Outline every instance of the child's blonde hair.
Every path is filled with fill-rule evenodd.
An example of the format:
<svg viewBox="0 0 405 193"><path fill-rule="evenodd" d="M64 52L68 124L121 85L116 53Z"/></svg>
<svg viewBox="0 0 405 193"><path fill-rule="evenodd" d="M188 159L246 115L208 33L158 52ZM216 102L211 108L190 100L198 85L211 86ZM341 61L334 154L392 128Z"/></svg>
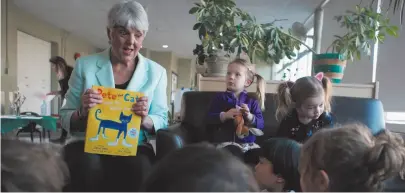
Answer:
<svg viewBox="0 0 405 193"><path fill-rule="evenodd" d="M306 99L310 97L314 97L318 96L323 93L325 97L324 104L324 108L325 112L330 112L331 108L331 101L332 85L330 81L327 77L323 77L321 81L316 78L317 77L307 76L308 77L303 77L296 80L296 82L288 81L282 83L278 86L277 93L277 99L276 120L280 120L284 118L289 112L292 108L299 107Z"/></svg>
<svg viewBox="0 0 405 193"><path fill-rule="evenodd" d="M316 133L302 146L300 160L299 169L303 177L313 177L320 170L325 171L329 178L329 184L328 191L335 192L374 192L381 191L385 180L397 174L404 167L405 157L405 147L396 145L398 143L387 139L393 139L392 137L382 138L377 138L373 136L369 128L360 124L352 124L334 128L321 130Z"/></svg>
<svg viewBox="0 0 405 193"><path fill-rule="evenodd" d="M259 102L260 107L263 111L265 108L265 104L264 106L265 98L265 92L266 82L263 77L256 73L254 67L254 65L250 63L250 62L244 59L240 58L237 58L228 64L239 64L247 68L247 76L253 83L255 76L257 80L257 85L256 96Z"/></svg>

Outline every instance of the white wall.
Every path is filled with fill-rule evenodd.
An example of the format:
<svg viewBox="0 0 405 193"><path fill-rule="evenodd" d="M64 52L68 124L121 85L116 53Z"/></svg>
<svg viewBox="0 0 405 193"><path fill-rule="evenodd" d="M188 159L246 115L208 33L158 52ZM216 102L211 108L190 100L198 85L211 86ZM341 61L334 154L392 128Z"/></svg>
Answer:
<svg viewBox="0 0 405 193"><path fill-rule="evenodd" d="M380 88L379 97L383 103L385 111L396 111L405 112L405 104L404 100L405 96L403 79L405 71L405 23L403 29L400 33L400 38L387 37L386 41L379 46L376 80L380 82ZM325 52L327 47L330 45L333 40L333 35L341 35L345 33L345 30L339 27L333 17L340 14L344 14L346 10L350 9L353 10L356 4L360 3L360 0L332 0L325 6L322 46L322 52ZM348 62L344 77L342 82L349 83L370 83L372 80L372 60L366 56L363 56L361 61ZM390 17L393 24L399 25L399 18L398 15ZM367 5L370 0L363 0L363 5ZM384 5L388 6L388 1L385 1ZM383 6L382 10L387 10Z"/></svg>
<svg viewBox="0 0 405 193"><path fill-rule="evenodd" d="M380 92L379 97L383 102L385 111L392 111L405 112L405 101L404 103L405 95L404 89L405 75L405 24L403 24L402 29L399 33L400 33L400 37L396 38L387 38L384 44L379 44L378 61L376 78L380 83ZM399 25L399 15L395 15L390 17L392 22Z"/></svg>

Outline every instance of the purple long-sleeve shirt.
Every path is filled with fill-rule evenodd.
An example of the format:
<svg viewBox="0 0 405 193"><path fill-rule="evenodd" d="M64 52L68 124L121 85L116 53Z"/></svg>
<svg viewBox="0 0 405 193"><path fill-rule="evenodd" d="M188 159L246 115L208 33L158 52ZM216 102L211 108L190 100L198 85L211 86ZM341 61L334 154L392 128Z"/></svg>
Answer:
<svg viewBox="0 0 405 193"><path fill-rule="evenodd" d="M223 131L222 133L226 135L222 140L225 138L228 139L235 139L235 142L240 143L251 143L255 142L256 138L250 131L248 136L242 139L237 138L235 133L236 127L233 120L228 120L223 123L221 122L220 115L221 112L225 112L237 106L241 106L242 104L246 104L254 116L254 122L250 126L258 129L263 130L264 126L264 121L261 109L257 99L250 97L246 91L241 92L238 100L232 92L227 91L222 93L218 93L212 102L208 115L208 126L211 127L215 127ZM209 128L214 129L216 128Z"/></svg>

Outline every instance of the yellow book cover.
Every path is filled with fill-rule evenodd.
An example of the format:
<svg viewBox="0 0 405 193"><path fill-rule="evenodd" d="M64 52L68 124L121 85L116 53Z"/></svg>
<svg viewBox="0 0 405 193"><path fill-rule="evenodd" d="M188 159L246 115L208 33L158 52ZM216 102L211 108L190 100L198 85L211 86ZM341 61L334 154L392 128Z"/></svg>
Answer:
<svg viewBox="0 0 405 193"><path fill-rule="evenodd" d="M132 105L136 103L138 97L142 97L144 93L134 92L124 90L99 86L93 86L93 89L97 90L103 98L103 103L97 105L90 109L87 124L85 144L85 152L89 153L120 156L135 156L137 152L138 140L140 131L141 117L135 114L131 111Z"/></svg>

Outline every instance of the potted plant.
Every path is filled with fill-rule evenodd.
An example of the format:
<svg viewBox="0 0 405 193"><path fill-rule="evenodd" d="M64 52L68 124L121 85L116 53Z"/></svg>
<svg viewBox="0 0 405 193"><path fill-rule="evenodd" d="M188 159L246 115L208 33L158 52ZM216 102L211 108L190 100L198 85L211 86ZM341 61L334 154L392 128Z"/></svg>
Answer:
<svg viewBox="0 0 405 193"><path fill-rule="evenodd" d="M200 65L203 61L207 64L209 76L224 76L229 59L233 55L240 57L242 53L246 53L251 61L260 60L266 62L271 62L278 63L285 57L291 58L296 56L294 50L299 48L302 45L309 47L293 36L290 31L286 32L281 28L274 25L277 20L270 23L260 24L256 22L256 18L236 7L234 0L201 0L201 3L195 3L195 7L192 7L189 11L190 14L195 15L197 19L197 23L193 25L193 30L198 30L198 35L202 43L194 49L194 54L197 55L197 60Z"/></svg>
<svg viewBox="0 0 405 193"><path fill-rule="evenodd" d="M389 2L388 9L392 9L393 13L393 14L397 14L396 13L398 10L399 8L400 14L400 22L401 26L403 23L405 8L405 1L403 0L389 0ZM376 0L372 0L370 6L374 5L375 1Z"/></svg>
<svg viewBox="0 0 405 193"><path fill-rule="evenodd" d="M193 30L198 30L198 35L201 41L202 41L201 45L197 45L195 51L194 49L194 54L197 55L197 60L199 64L206 63L207 65L208 74L211 76L221 76L225 74L226 70L226 66L229 61L227 56L223 55L224 56L219 55L218 51L221 47L220 42L222 29L218 29L222 26L231 25L237 16L238 12L235 5L232 0L225 0L221 1L213 0L202 0L201 3L195 3L196 6L191 8L189 11L190 14L196 15L197 19L197 23L193 26Z"/></svg>
<svg viewBox="0 0 405 193"><path fill-rule="evenodd" d="M325 76L329 77L333 83L341 83L346 65L347 60L361 59L362 54L371 55L372 44L379 42L384 42L386 35L397 37L398 35L398 27L390 24L389 18L383 14L377 13L370 8L357 6L356 7L355 11L349 11L344 15L336 16L335 18L342 28L347 28L347 33L342 36L333 36L336 38L328 48L324 54L315 54L313 58L313 67L315 73L324 72ZM330 53L328 52L332 49Z"/></svg>

